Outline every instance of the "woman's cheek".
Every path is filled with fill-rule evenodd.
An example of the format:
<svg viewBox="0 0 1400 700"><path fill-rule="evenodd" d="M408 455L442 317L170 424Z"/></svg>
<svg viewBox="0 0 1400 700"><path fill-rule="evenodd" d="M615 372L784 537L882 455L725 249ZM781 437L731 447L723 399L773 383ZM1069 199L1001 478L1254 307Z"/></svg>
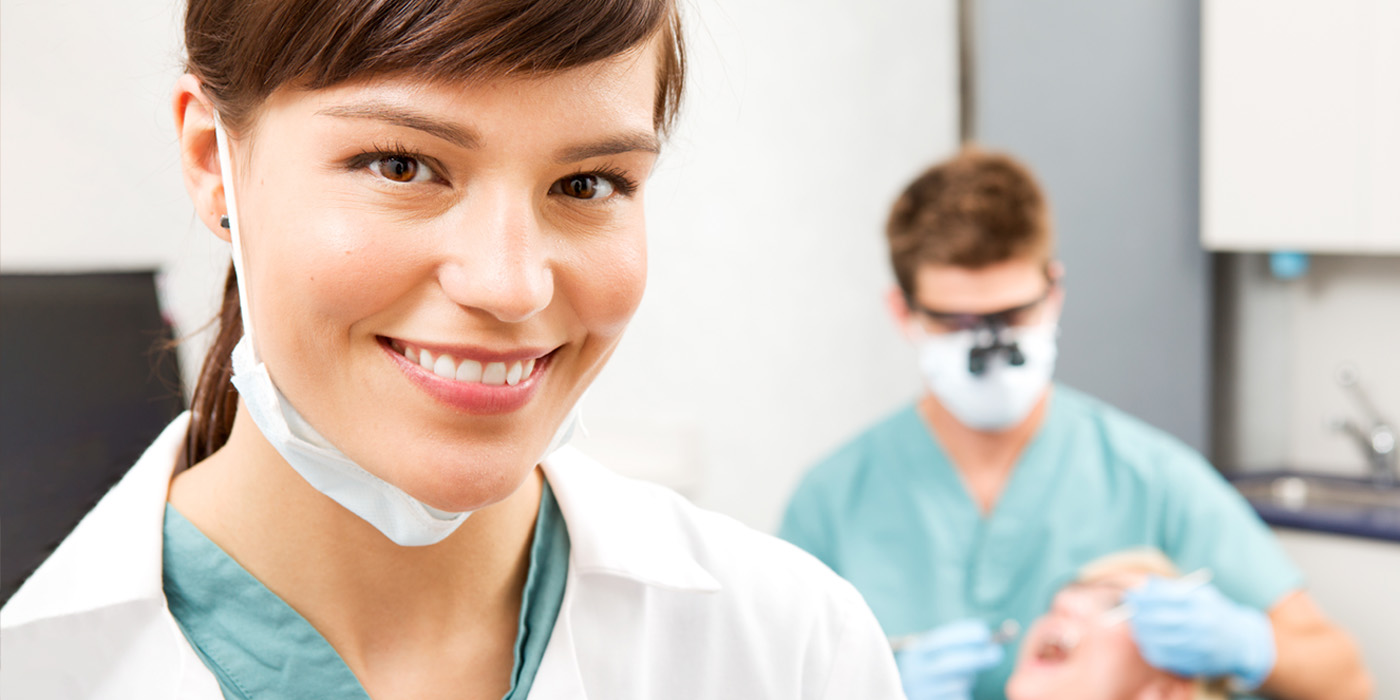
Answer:
<svg viewBox="0 0 1400 700"><path fill-rule="evenodd" d="M646 250L644 233L640 232L610 240L610 245L591 253L567 274L568 283L579 291L570 302L591 334L608 337L621 335L640 303L645 289L647 270Z"/></svg>
<svg viewBox="0 0 1400 700"><path fill-rule="evenodd" d="M290 279L300 279L306 286L305 304L315 309L321 317L341 322L353 322L376 313L400 301L431 272L431 266L416 260L412 251L394 243L402 240L402 233L393 235L365 226L364 221L356 222L325 222L315 236L309 236L298 252L301 264L285 271Z"/></svg>

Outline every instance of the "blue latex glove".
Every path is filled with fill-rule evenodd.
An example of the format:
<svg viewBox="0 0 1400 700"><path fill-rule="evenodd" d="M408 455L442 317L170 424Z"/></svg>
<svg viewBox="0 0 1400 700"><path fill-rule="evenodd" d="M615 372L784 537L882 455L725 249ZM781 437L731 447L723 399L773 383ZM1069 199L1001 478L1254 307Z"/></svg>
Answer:
<svg viewBox="0 0 1400 700"><path fill-rule="evenodd" d="M907 648L897 654L896 660L905 692L909 700L969 700L977 673L1001 663L1004 654L1002 647L994 642L988 625L982 621L969 619L946 624L922 635Z"/></svg>
<svg viewBox="0 0 1400 700"><path fill-rule="evenodd" d="M1256 688L1272 671L1276 658L1273 629L1268 616L1255 609L1233 602L1212 585L1177 581L1153 576L1144 586L1127 591L1124 600L1136 610L1131 622L1133 637L1143 658L1152 666L1186 677L1235 677L1249 689Z"/></svg>

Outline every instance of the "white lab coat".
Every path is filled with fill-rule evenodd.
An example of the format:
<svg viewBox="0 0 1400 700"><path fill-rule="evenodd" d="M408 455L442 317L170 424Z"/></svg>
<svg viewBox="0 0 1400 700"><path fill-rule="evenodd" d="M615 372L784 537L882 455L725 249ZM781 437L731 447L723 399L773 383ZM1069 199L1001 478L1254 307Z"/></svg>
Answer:
<svg viewBox="0 0 1400 700"><path fill-rule="evenodd" d="M592 698L596 700L710 698L903 698L893 660L877 622L855 589L804 552L720 515L698 509L668 490L613 474L575 450L564 447L543 464L571 536L572 551L563 605L530 693L531 700ZM183 636L167 608L162 588L162 524L169 483L189 414L173 422L135 465L0 611L0 694L7 700L83 698L213 700L223 698L216 681Z"/></svg>

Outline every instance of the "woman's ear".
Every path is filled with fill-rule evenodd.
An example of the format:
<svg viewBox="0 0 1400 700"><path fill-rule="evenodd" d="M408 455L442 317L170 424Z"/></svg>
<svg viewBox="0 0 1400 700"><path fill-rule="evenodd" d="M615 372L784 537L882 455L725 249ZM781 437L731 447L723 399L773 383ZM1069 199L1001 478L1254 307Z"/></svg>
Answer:
<svg viewBox="0 0 1400 700"><path fill-rule="evenodd" d="M230 231L221 225L220 220L227 213L216 136L213 107L204 94L198 79L186 73L177 80L172 97L172 104L181 157L183 178L198 217L215 235L226 241L230 240Z"/></svg>

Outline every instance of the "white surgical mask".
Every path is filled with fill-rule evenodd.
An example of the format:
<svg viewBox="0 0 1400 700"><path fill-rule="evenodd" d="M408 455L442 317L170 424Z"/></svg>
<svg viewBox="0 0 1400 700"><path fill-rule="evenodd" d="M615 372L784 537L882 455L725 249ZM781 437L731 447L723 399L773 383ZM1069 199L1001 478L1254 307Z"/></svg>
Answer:
<svg viewBox="0 0 1400 700"><path fill-rule="evenodd" d="M984 372L979 375L970 372L969 357L977 342L979 330L968 330L942 334L919 334L916 343L921 371L931 392L963 424L977 430L992 432L1009 429L1025 419L1042 396L1052 377L1057 356L1057 325L1049 324L1005 329L1006 341L1015 342L1024 358L1023 365L1010 365L1005 352L994 352L989 358Z"/></svg>
<svg viewBox="0 0 1400 700"><path fill-rule="evenodd" d="M289 465L314 488L375 527L390 540L402 546L424 546L440 542L464 522L471 512L452 513L432 508L356 464L312 427L296 410L274 384L257 350L247 290L228 139L219 117L215 114L216 137L232 243L232 255L238 288L244 335L233 351L233 382L258 429ZM545 452L545 457L568 442L579 419L580 408L576 403L555 434Z"/></svg>

